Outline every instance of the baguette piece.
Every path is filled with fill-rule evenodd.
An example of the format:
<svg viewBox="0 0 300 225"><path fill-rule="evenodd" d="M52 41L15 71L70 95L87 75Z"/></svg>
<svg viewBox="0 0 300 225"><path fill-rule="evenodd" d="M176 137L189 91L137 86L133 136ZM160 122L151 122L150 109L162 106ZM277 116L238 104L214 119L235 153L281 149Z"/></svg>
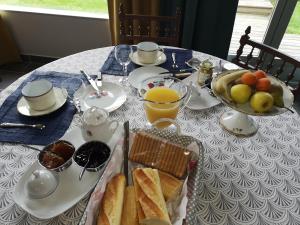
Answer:
<svg viewBox="0 0 300 225"><path fill-rule="evenodd" d="M135 137L130 151L129 158L132 161L143 164L150 167L158 169L171 174L176 177L181 178L185 176L187 171L188 166L191 156L191 152L187 149L181 146L172 143L166 140L145 132L138 132Z"/></svg>
<svg viewBox="0 0 300 225"><path fill-rule="evenodd" d="M181 191L183 185L183 181L182 181L167 173L161 171L157 171L159 172L160 181L163 194L166 201L170 201L176 199L179 195Z"/></svg>
<svg viewBox="0 0 300 225"><path fill-rule="evenodd" d="M121 218L123 205L125 186L125 176L122 174L117 174L108 182L103 198L101 202L99 216L98 215L97 225L120 225L121 223Z"/></svg>
<svg viewBox="0 0 300 225"><path fill-rule="evenodd" d="M122 215L122 219L121 224L124 225L139 225L137 211L136 203L134 186L127 186L125 190L124 201Z"/></svg>
<svg viewBox="0 0 300 225"><path fill-rule="evenodd" d="M158 172L156 169L146 168L138 168L133 171L133 178L138 211L139 223L142 225L171 225L170 219L168 213L166 205L161 188Z"/></svg>

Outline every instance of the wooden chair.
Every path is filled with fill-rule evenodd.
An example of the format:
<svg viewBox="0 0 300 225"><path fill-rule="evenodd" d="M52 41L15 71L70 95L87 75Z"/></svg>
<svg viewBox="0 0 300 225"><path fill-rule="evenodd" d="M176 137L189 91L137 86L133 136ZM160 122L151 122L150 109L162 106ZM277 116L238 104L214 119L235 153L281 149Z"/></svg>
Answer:
<svg viewBox="0 0 300 225"><path fill-rule="evenodd" d="M125 14L123 4L120 4L119 10L120 30L120 43L133 44L143 41L152 41L162 45L176 46L178 47L180 46L181 26L181 20L182 16L181 11L178 7L175 16L157 16L149 15L129 14Z"/></svg>
<svg viewBox="0 0 300 225"><path fill-rule="evenodd" d="M251 26L248 26L246 30L245 29L245 34L241 36L240 41L240 46L237 51L237 55L232 61L236 64L244 68L249 69L255 70L260 69L280 79L290 86L295 96L300 96L300 78L296 79L295 75L296 70L300 68L300 61L297 60L281 52L277 49L271 47L267 45L254 41L250 39L249 35L251 31ZM243 57L242 55L247 45L249 45L251 50L247 55ZM260 50L259 55L257 59L253 57L253 51Z"/></svg>

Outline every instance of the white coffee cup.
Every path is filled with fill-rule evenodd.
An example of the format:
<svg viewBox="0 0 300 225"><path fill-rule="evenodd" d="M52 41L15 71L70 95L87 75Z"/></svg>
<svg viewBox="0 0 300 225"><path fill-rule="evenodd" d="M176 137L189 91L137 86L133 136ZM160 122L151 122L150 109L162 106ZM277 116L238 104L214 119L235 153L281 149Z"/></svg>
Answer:
<svg viewBox="0 0 300 225"><path fill-rule="evenodd" d="M108 117L109 115L107 111L103 109L94 106L85 111L82 117L81 132L83 137L85 141L91 141L95 140L100 141L107 143L113 135L118 126L118 121L114 120L109 120Z"/></svg>
<svg viewBox="0 0 300 225"><path fill-rule="evenodd" d="M39 111L45 110L51 107L56 103L56 99L53 88L53 84L49 81L44 79L39 79L41 80L37 80L30 82L28 82L22 89L22 94L31 109Z"/></svg>
<svg viewBox="0 0 300 225"><path fill-rule="evenodd" d="M155 63L158 59L163 53L163 49L157 44L153 42L141 42L137 44L137 50L138 60L142 63L147 64L151 64Z"/></svg>

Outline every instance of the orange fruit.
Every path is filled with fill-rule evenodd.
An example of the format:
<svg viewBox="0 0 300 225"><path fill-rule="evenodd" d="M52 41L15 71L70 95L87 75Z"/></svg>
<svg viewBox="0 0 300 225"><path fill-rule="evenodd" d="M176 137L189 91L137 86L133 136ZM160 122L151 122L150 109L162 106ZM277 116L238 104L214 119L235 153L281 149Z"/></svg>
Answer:
<svg viewBox="0 0 300 225"><path fill-rule="evenodd" d="M256 85L256 91L269 91L271 86L271 83L269 79L267 78L260 78L262 79L258 79Z"/></svg>
<svg viewBox="0 0 300 225"><path fill-rule="evenodd" d="M243 84L247 84L247 85L251 86L256 84L257 80L256 76L252 73L251 72L248 72L244 73L241 77L241 81Z"/></svg>
<svg viewBox="0 0 300 225"><path fill-rule="evenodd" d="M255 75L257 79L266 78L267 77L265 72L261 70L258 70L254 72L254 76Z"/></svg>

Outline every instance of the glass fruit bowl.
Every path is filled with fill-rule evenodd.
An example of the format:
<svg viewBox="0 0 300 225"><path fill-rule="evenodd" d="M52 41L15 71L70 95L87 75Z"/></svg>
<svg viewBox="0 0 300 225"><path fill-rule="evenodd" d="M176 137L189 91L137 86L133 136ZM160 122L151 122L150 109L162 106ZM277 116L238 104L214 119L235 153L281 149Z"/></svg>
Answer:
<svg viewBox="0 0 300 225"><path fill-rule="evenodd" d="M273 76L266 75L271 82L271 84L278 86L282 88L282 107L278 107L274 105L266 112L256 112L251 106L249 101L242 104L236 103L232 100L228 99L223 93L221 95L217 90L217 81L224 76L229 75L227 74L238 72L243 70L231 70L223 73L216 77L214 77L211 83L212 90L215 96L223 103L229 107L233 109L233 110L226 112L221 116L220 121L221 125L228 131L237 135L248 136L254 135L257 131L258 127L254 120L247 115L258 116L273 116L278 115L287 111L293 104L294 100L294 96L291 91L289 87L283 82ZM259 97L260 99L257 104L262 104L257 107L265 107L269 104L268 99L262 100L263 97ZM224 90L229 92L231 90ZM223 85L227 86L225 83ZM229 85L228 89L231 87Z"/></svg>

